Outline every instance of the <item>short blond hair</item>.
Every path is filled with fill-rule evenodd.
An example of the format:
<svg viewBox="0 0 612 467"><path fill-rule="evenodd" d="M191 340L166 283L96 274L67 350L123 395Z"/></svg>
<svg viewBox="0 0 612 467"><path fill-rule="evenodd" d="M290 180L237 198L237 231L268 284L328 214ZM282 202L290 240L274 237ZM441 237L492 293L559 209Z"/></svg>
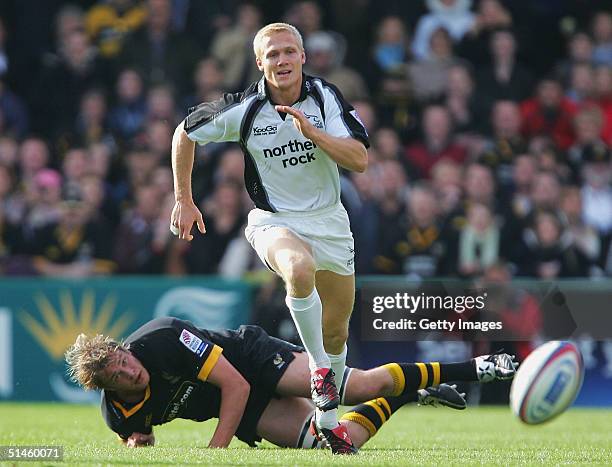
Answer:
<svg viewBox="0 0 612 467"><path fill-rule="evenodd" d="M77 335L75 343L65 352L65 359L68 365L68 374L72 381L78 384L87 390L96 389L102 389L102 384L100 378L100 373L106 368L115 352L119 350L128 351L129 346L123 343L102 335L88 336L84 334Z"/></svg>
<svg viewBox="0 0 612 467"><path fill-rule="evenodd" d="M296 39L302 52L304 49L302 36L296 27L287 23L278 22L269 24L260 29L256 34L253 41L253 47L256 58L260 58L263 51L262 48L262 43L264 38L278 32L290 32Z"/></svg>

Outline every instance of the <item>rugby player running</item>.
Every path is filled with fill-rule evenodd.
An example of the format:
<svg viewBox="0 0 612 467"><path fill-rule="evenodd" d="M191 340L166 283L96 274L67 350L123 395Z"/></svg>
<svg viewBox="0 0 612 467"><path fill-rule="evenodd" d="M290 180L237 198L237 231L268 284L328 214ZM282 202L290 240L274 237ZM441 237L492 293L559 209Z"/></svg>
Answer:
<svg viewBox="0 0 612 467"><path fill-rule="evenodd" d="M349 454L357 452L344 425L338 423L337 412L339 401L338 388L342 386L347 352L348 325L354 302L355 290L354 267L354 244L347 214L340 201L339 166L348 170L362 172L367 168L368 134L354 110L335 86L321 79L304 75L301 70L306 58L301 35L293 25L273 22L256 33L253 44L257 66L264 73L261 79L240 93L226 94L219 101L201 104L189 110L186 118L175 130L172 147L172 164L174 176L175 205L171 217L171 231L180 238L191 242L194 222L201 233L205 233L204 219L193 199L191 185L195 143L239 142L245 157L245 186L256 207L249 214L245 235L263 262L283 279L287 292L286 302L309 357L311 396L316 408L316 427L336 453Z"/></svg>

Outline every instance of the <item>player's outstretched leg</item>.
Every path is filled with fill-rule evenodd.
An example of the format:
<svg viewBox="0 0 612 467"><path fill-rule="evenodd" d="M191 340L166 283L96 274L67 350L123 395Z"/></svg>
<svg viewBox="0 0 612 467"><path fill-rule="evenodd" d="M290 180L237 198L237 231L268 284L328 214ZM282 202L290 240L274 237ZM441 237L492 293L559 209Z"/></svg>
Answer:
<svg viewBox="0 0 612 467"><path fill-rule="evenodd" d="M464 394L460 394L454 386L443 384L435 388L431 387L408 393L398 397L381 397L368 401L353 408L341 417L340 424L353 440L354 446L354 452L378 432L382 426L399 408L408 403L416 402L420 405L443 406L461 410L466 408ZM315 437L322 438L321 433L317 432L316 424L311 422L310 431ZM342 444L338 437L332 437L332 442Z"/></svg>
<svg viewBox="0 0 612 467"><path fill-rule="evenodd" d="M511 379L516 372L517 364L513 362L514 357L507 354L500 353L494 355L477 357L466 362L450 363L431 362L427 363L390 363L382 366L390 373L393 380L393 395L398 396L404 393L431 386L436 386L444 382L459 381L472 381L487 382L504 379Z"/></svg>

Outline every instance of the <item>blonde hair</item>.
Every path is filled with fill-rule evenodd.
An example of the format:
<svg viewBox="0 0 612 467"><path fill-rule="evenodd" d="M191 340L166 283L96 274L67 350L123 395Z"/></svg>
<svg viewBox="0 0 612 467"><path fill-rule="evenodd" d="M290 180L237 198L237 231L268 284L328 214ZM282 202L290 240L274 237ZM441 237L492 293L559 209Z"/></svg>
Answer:
<svg viewBox="0 0 612 467"><path fill-rule="evenodd" d="M128 351L129 346L102 335L96 335L91 337L81 333L76 339L75 343L65 352L65 359L68 365L68 374L72 381L78 384L87 390L101 388L100 373L108 364L111 358L117 350Z"/></svg>
<svg viewBox="0 0 612 467"><path fill-rule="evenodd" d="M278 22L269 24L260 29L256 34L253 41L253 47L256 58L260 58L263 51L262 48L262 43L264 38L278 32L289 32L295 37L298 43L300 50L303 51L304 49L302 36L296 27L290 24Z"/></svg>

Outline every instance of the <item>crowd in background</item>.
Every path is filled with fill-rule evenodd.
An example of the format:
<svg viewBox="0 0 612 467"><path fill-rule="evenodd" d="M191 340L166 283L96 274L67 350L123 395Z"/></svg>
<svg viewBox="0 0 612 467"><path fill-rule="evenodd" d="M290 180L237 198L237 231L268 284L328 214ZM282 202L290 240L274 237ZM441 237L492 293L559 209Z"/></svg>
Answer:
<svg viewBox="0 0 612 467"><path fill-rule="evenodd" d="M242 235L247 215L252 206L243 186L243 156L236 143L197 146L193 182L195 201L202 207L208 233L188 243L174 239L169 230L170 213L174 203L170 157L172 134L190 106L241 90L260 77L253 57L252 40L256 31L267 22L283 20L296 25L304 37L307 60L305 72L334 82L353 105L370 133L369 169L363 174L341 172L342 200L348 210L356 242L357 274L396 274L414 277L473 277L485 274L543 278L612 276L612 7L607 0L535 0L527 2L484 0L373 1L355 0L254 2L179 0L122 0L88 1L14 0L0 5L0 274L81 277L109 274L217 274L237 278L262 266Z"/></svg>

